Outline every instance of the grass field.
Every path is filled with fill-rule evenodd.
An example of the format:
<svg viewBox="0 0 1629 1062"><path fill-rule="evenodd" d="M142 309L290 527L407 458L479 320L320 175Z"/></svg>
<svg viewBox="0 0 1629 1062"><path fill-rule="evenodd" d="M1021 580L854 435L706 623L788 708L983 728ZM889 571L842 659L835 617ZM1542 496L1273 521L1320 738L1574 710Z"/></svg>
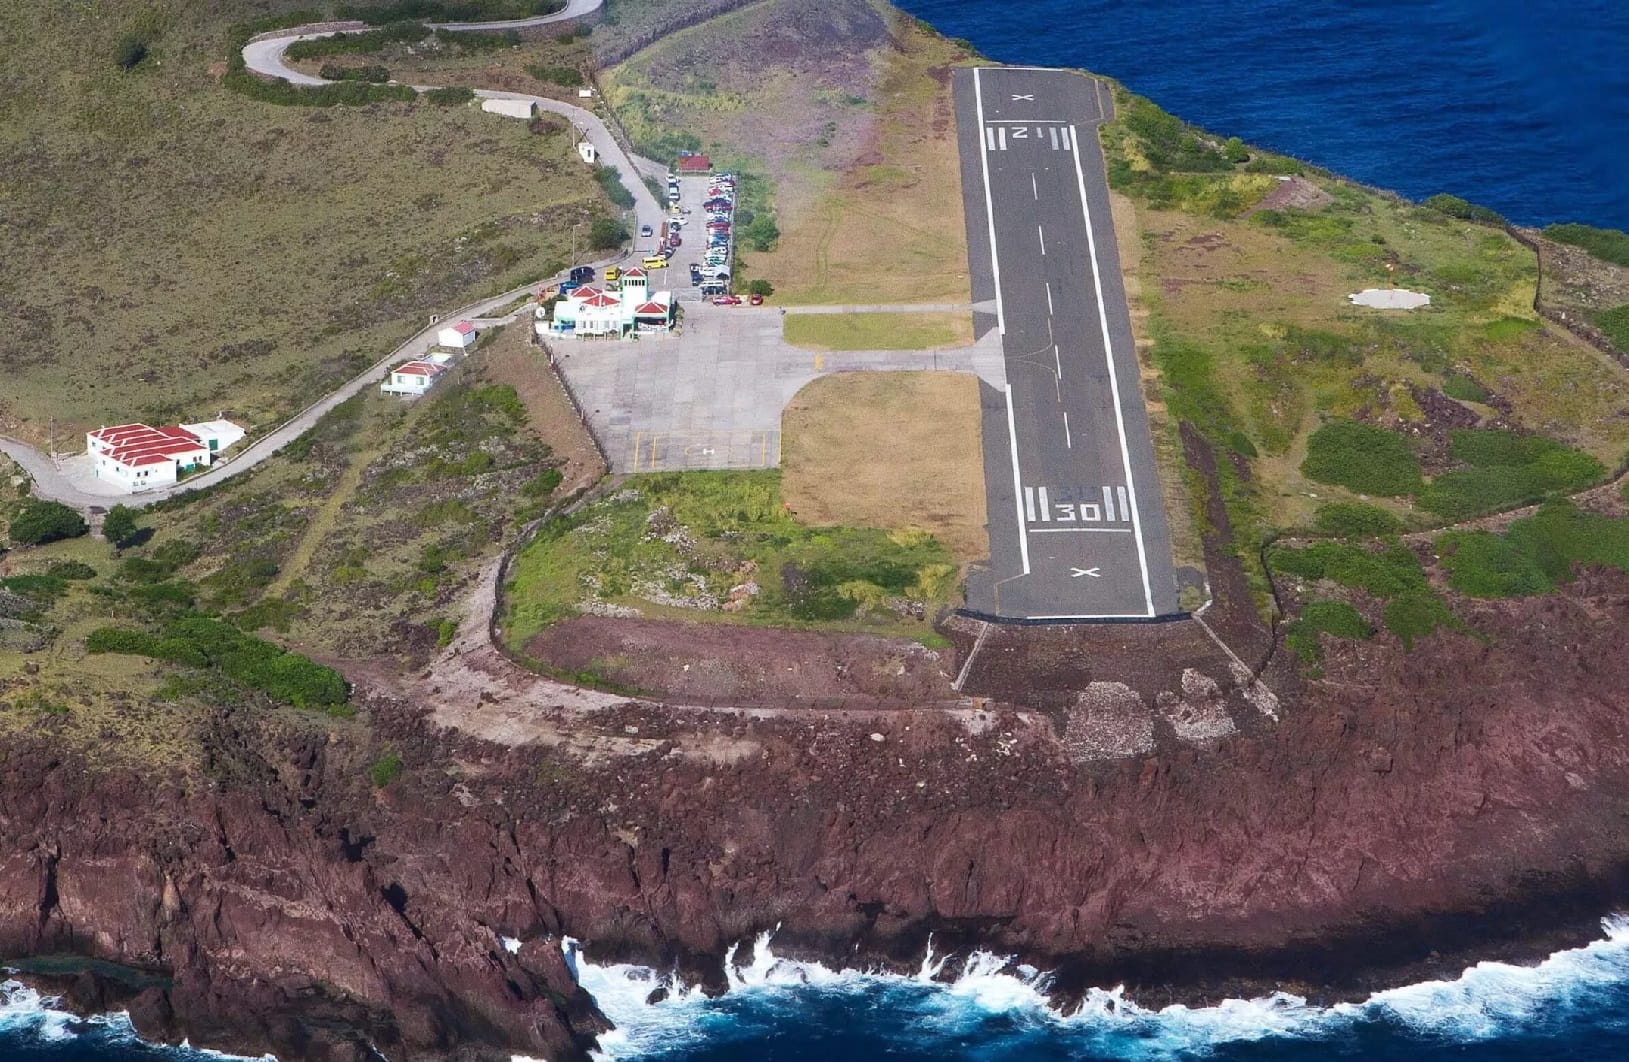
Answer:
<svg viewBox="0 0 1629 1062"><path fill-rule="evenodd" d="M952 552L925 531L811 525L787 509L779 471L670 473L629 477L620 490L548 526L514 561L503 628L510 646L519 649L551 622L582 613L861 631L931 639L935 612L954 601L959 591L958 568Z"/></svg>
<svg viewBox="0 0 1629 1062"><path fill-rule="evenodd" d="M668 160L679 148L708 149L719 163L764 176L782 236L773 251L747 253L746 274L768 278L789 302L963 302L969 297L957 151L947 69L966 53L890 8L864 0L841 0L816 7L789 0L765 0L691 30L675 33L611 71L605 78L607 95L642 154ZM776 56L772 70L763 71L764 55Z"/></svg>
<svg viewBox="0 0 1629 1062"><path fill-rule="evenodd" d="M789 313L784 320L784 338L792 345L818 350L921 350L969 345L974 339L971 313L888 313L816 314Z"/></svg>
<svg viewBox="0 0 1629 1062"><path fill-rule="evenodd" d="M841 373L817 379L802 389L787 406L782 421L782 490L787 503L800 521L816 525L843 524L884 529L917 528L933 534L963 565L990 557L986 517L978 379L962 373Z"/></svg>
<svg viewBox="0 0 1629 1062"><path fill-rule="evenodd" d="M1224 483L1240 538L1247 543L1271 528L1310 525L1316 506L1331 500L1357 500L1354 492L1306 477L1307 460L1309 438L1326 422L1359 422L1392 434L1417 455L1429 478L1466 467L1448 443L1453 430L1498 423L1542 434L1614 468L1629 448L1629 422L1616 413L1629 405L1629 375L1603 354L1537 318L1532 308L1537 272L1535 256L1498 228L1476 225L1257 151L1243 164L1226 163L1196 132L1121 92L1119 118L1102 134L1113 185L1133 202L1135 231L1121 236L1139 241L1135 300L1169 433L1184 419L1248 468L1248 478L1223 461ZM1249 211L1277 173L1301 173L1333 200L1321 208ZM1432 307L1411 313L1367 311L1348 304L1347 293L1392 282L1432 294ZM1433 519L1406 499L1416 488L1406 487L1399 501L1374 500L1422 524Z"/></svg>
<svg viewBox="0 0 1629 1062"><path fill-rule="evenodd" d="M402 103L312 109L256 103L219 85L232 13L196 0L164 4L148 60L128 72L115 64L115 44L142 13L101 4L93 15L73 6L13 3L0 12L0 39L29 42L29 60L8 64L0 107L0 240L8 250L0 303L14 323L0 344L7 385L0 397L0 428L43 441L53 420L59 441L87 424L230 414L258 427L269 426L373 360L436 313L563 265L574 224L611 211L598 186L581 180L568 135L531 135L524 125L466 109ZM258 10L293 9L291 3L262 4Z"/></svg>

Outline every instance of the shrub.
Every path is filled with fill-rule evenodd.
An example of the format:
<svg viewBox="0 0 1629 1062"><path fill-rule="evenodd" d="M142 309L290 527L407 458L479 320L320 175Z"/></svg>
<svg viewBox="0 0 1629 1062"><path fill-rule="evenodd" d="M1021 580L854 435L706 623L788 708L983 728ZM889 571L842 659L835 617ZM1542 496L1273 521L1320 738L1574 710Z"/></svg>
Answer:
<svg viewBox="0 0 1629 1062"><path fill-rule="evenodd" d="M622 209L632 209L635 203L634 195L622 183L620 171L615 166L596 165L593 172L594 177L612 203Z"/></svg>
<svg viewBox="0 0 1629 1062"><path fill-rule="evenodd" d="M1492 209L1471 203L1459 197L1446 194L1438 194L1428 198L1423 202L1424 206L1439 213L1459 219L1487 224L1502 225L1506 222L1504 217Z"/></svg>
<svg viewBox="0 0 1629 1062"><path fill-rule="evenodd" d="M384 788L403 774L404 767L403 762L398 754L394 752L388 752L375 761L369 768L369 776L374 788Z"/></svg>
<svg viewBox="0 0 1629 1062"><path fill-rule="evenodd" d="M611 250L620 247L628 238L628 232L618 220L607 218L595 218L590 227L588 240L591 250Z"/></svg>
<svg viewBox="0 0 1629 1062"><path fill-rule="evenodd" d="M1429 634L1440 628L1453 626L1456 621L1446 604L1434 593L1427 589L1402 595L1388 602L1384 607L1382 619L1386 628L1401 639L1407 649L1412 649L1414 640Z"/></svg>
<svg viewBox="0 0 1629 1062"><path fill-rule="evenodd" d="M194 614L171 622L160 635L123 628L100 628L87 636L86 647L91 653L130 653L199 667L212 666L237 682L270 695L273 699L299 707L332 710L344 704L349 692L340 673L296 653L287 652L272 643L250 636L219 620Z"/></svg>
<svg viewBox="0 0 1629 1062"><path fill-rule="evenodd" d="M359 81L373 83L383 83L389 81L391 76L388 69L380 65L369 65L358 67L348 67L335 64L325 64L320 68L319 75L324 79L334 81Z"/></svg>
<svg viewBox="0 0 1629 1062"><path fill-rule="evenodd" d="M1341 601L1325 600L1310 602L1304 606L1298 618L1286 627L1285 636L1286 643L1304 663L1318 659L1323 655L1319 635L1326 633L1339 638L1366 640L1374 634L1373 630L1352 605Z"/></svg>
<svg viewBox="0 0 1629 1062"><path fill-rule="evenodd" d="M559 469L549 468L540 473L522 487L522 493L529 497L545 497L553 493L559 486L564 478Z"/></svg>
<svg viewBox="0 0 1629 1062"><path fill-rule="evenodd" d="M1235 164L1247 162L1250 157L1250 151L1239 137L1231 137L1224 144L1222 149L1223 155L1228 162Z"/></svg>
<svg viewBox="0 0 1629 1062"><path fill-rule="evenodd" d="M772 295L774 291L772 283L765 279L760 278L751 280L747 287L749 294L765 297Z"/></svg>
<svg viewBox="0 0 1629 1062"><path fill-rule="evenodd" d="M1365 590L1378 597L1389 597L1427 587L1425 575L1416 555L1408 547L1395 543L1379 552L1341 543L1325 542L1301 549L1281 548L1271 552L1268 559L1273 569L1315 580L1325 579L1353 588Z"/></svg>
<svg viewBox="0 0 1629 1062"><path fill-rule="evenodd" d="M424 93L423 97L428 103L438 106L454 106L466 104L475 98L474 90L466 87L455 87L450 87L431 89Z"/></svg>
<svg viewBox="0 0 1629 1062"><path fill-rule="evenodd" d="M134 537L138 530L136 511L122 504L116 504L103 516L102 533L104 539L117 549Z"/></svg>
<svg viewBox="0 0 1629 1062"><path fill-rule="evenodd" d="M1629 352L1629 303L1598 313L1595 318L1595 322L1609 341L1621 351Z"/></svg>
<svg viewBox="0 0 1629 1062"><path fill-rule="evenodd" d="M752 221L744 226L739 234L742 242L753 250L767 252L773 249L779 238L780 232L774 218L767 214L760 213L753 217Z"/></svg>
<svg viewBox="0 0 1629 1062"><path fill-rule="evenodd" d="M46 572L47 576L54 579L80 581L92 579L98 574L93 567L78 561L59 561L50 565Z"/></svg>
<svg viewBox="0 0 1629 1062"><path fill-rule="evenodd" d="M1545 236L1556 241L1580 247L1601 260L1624 266L1629 266L1629 234L1618 230L1597 228L1579 224L1558 224L1549 226L1543 230Z"/></svg>
<svg viewBox="0 0 1629 1062"><path fill-rule="evenodd" d="M143 34L131 33L123 36L116 45L115 54L115 61L119 68L126 71L132 70L143 62L149 54L150 42Z"/></svg>
<svg viewBox="0 0 1629 1062"><path fill-rule="evenodd" d="M1309 439L1307 456L1300 471L1309 478L1320 482L1345 486L1358 493L1388 496L1414 494L1421 490L1423 483L1419 461L1406 438L1387 430L1350 420L1333 420L1320 427Z"/></svg>
<svg viewBox="0 0 1629 1062"><path fill-rule="evenodd" d="M1490 396L1488 391L1472 377L1460 375L1451 375L1445 379L1442 388L1443 393L1456 400L1484 403Z"/></svg>
<svg viewBox="0 0 1629 1062"><path fill-rule="evenodd" d="M1420 506L1451 520L1538 501L1553 493L1577 491L1599 480L1607 470L1593 456L1568 448L1550 438L1493 430L1455 430L1450 437L1450 454L1470 467L1439 474L1418 498Z"/></svg>
<svg viewBox="0 0 1629 1062"><path fill-rule="evenodd" d="M88 528L82 516L69 506L54 501L30 500L25 502L11 521L8 534L12 542L19 544L37 545L86 535Z"/></svg>
<svg viewBox="0 0 1629 1062"><path fill-rule="evenodd" d="M1320 506L1315 516L1315 527L1319 532L1345 538L1370 538L1394 535L1402 529L1403 523L1397 516L1377 506L1353 502L1336 502Z"/></svg>
<svg viewBox="0 0 1629 1062"><path fill-rule="evenodd" d="M1488 532L1452 532L1439 537L1435 545L1442 557L1442 566L1449 574L1450 585L1461 593L1480 598L1501 598L1526 596L1550 591L1555 586L1528 553L1512 540Z"/></svg>
<svg viewBox="0 0 1629 1062"><path fill-rule="evenodd" d="M384 25L405 20L422 20L434 22L474 22L508 20L555 13L565 7L564 0L393 0L382 5L342 5L338 10L339 17L361 21L371 25Z"/></svg>
<svg viewBox="0 0 1629 1062"><path fill-rule="evenodd" d="M556 85L574 88L583 85L584 79L580 69L567 65L532 64L525 68L528 75L539 81Z"/></svg>
<svg viewBox="0 0 1629 1062"><path fill-rule="evenodd" d="M429 27L417 22L399 22L384 28L364 32L332 35L328 37L299 41L290 44L285 54L291 60L304 60L350 54L367 54L377 52L394 43L413 44L428 38L432 32Z"/></svg>

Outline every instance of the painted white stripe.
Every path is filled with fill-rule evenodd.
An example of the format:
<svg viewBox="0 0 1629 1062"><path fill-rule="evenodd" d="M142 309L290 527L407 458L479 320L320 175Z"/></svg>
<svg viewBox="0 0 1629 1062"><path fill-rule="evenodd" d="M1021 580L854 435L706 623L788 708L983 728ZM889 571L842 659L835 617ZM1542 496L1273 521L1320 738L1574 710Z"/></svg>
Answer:
<svg viewBox="0 0 1629 1062"><path fill-rule="evenodd" d="M1034 502L1033 488L1028 486L1023 488L1025 513L1028 521L1032 522L1036 520L1036 516Z"/></svg>
<svg viewBox="0 0 1629 1062"><path fill-rule="evenodd" d="M1067 411L1063 412L1063 421L1066 440L1066 447L1072 448L1072 438Z"/></svg>
<svg viewBox="0 0 1629 1062"><path fill-rule="evenodd" d="M1061 119L993 119L988 123L992 126L1006 125L1017 126L1036 126L1049 125L1065 126L1070 124L1069 120ZM1007 67L1001 69L1013 69Z"/></svg>
<svg viewBox="0 0 1629 1062"><path fill-rule="evenodd" d="M1054 344L1055 372L1057 380L1061 381L1061 358L1058 345Z"/></svg>
<svg viewBox="0 0 1629 1062"><path fill-rule="evenodd" d="M1123 619L1148 619L1148 615L1144 613L1134 614L1073 614L1039 615L1026 617L1027 619L1039 621L1057 621L1062 622L1096 620Z"/></svg>
<svg viewBox="0 0 1629 1062"><path fill-rule="evenodd" d="M1071 139L1074 146L1078 188L1085 222L1096 297L1098 305L1102 337L1113 396L1117 428L1130 500L1130 516L1135 536L1148 616L1155 615L1146 556L1146 550L1141 531L1123 412L1104 299L1094 231L1087 198L1079 150L1078 128L1070 126Z"/></svg>
<svg viewBox="0 0 1629 1062"><path fill-rule="evenodd" d="M1046 292L1049 317L1053 314L1053 303L1052 294L1050 288L1050 282L1048 282L1046 286Z"/></svg>
<svg viewBox="0 0 1629 1062"><path fill-rule="evenodd" d="M1051 146L1053 150L1058 150L1059 144L1058 130L1056 126L1049 126L1048 131L1050 135Z"/></svg>
<svg viewBox="0 0 1629 1062"><path fill-rule="evenodd" d="M1045 256L1046 252L1046 248L1044 236L1044 229L1038 223L1038 236L1041 256Z"/></svg>
<svg viewBox="0 0 1629 1062"><path fill-rule="evenodd" d="M1094 527L1069 527L1065 528L1034 528L1032 533L1118 533L1133 534L1132 529L1128 528Z"/></svg>
<svg viewBox="0 0 1629 1062"><path fill-rule="evenodd" d="M1070 145L1070 138L1065 136L1061 145L1061 150L1067 152L1071 150Z"/></svg>
<svg viewBox="0 0 1629 1062"><path fill-rule="evenodd" d="M1030 565L1027 541L1027 525L1024 518L1021 483L1021 477L1011 383L1005 386L1006 405L1016 509L1020 535L1019 539L1022 563L1022 574L1030 575Z"/></svg>
<svg viewBox="0 0 1629 1062"><path fill-rule="evenodd" d="M1117 486L1117 493L1121 514L1129 514L1131 510L1128 504L1127 491L1124 486Z"/></svg>
<svg viewBox="0 0 1629 1062"><path fill-rule="evenodd" d="M1050 522L1051 518L1047 492L1047 488L1043 486L1038 488L1040 517L1043 522Z"/></svg>
<svg viewBox="0 0 1629 1062"><path fill-rule="evenodd" d="M1102 493L1107 520L1113 521L1117 519L1112 490L1110 486L1106 485L1102 487Z"/></svg>
<svg viewBox="0 0 1629 1062"><path fill-rule="evenodd" d="M999 258L997 250L987 153L980 152L987 212L988 230L994 282L999 334L1005 335L1004 312L1001 289ZM977 115L980 127L984 129L984 112L979 68L975 67L973 73L975 88ZM1013 435L1015 474L1017 469L1016 446L1016 434ZM1025 550L1025 575L1029 570L1026 545ZM1009 388L1009 420L1012 420Z"/></svg>
<svg viewBox="0 0 1629 1062"><path fill-rule="evenodd" d="M1035 199L1038 200L1038 183L1036 174L1032 173L1032 191Z"/></svg>
<svg viewBox="0 0 1629 1062"><path fill-rule="evenodd" d="M1002 126L997 128L997 138L999 150L1003 151L1007 150L1007 142L1006 127Z"/></svg>
<svg viewBox="0 0 1629 1062"><path fill-rule="evenodd" d="M995 150L996 145L994 128L985 128L984 132L987 150Z"/></svg>

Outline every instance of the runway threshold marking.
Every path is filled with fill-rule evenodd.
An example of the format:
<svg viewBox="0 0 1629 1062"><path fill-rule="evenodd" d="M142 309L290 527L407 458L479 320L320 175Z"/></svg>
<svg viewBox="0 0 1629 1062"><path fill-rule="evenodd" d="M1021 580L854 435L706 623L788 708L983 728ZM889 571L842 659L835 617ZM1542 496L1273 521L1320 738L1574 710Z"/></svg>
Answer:
<svg viewBox="0 0 1629 1062"><path fill-rule="evenodd" d="M1084 217L1096 299L1098 304L1102 338L1114 402L1115 419L1122 455L1123 468L1129 494L1129 505L1148 617L1154 615L1150 580L1129 454L1129 449L1107 317L1094 231L1086 192L1079 148L1078 127L1071 125L1070 130L1079 193Z"/></svg>
<svg viewBox="0 0 1629 1062"><path fill-rule="evenodd" d="M982 150L980 154L994 282L999 335L1005 335L1004 309L1001 288L999 258L997 250L989 171L988 154ZM981 132L986 128L979 67L974 67L974 79L977 116ZM1015 470L1016 466L1016 434L1013 438ZM1028 574L1027 545L1025 551L1025 573ZM1012 419L1009 388L1009 423Z"/></svg>

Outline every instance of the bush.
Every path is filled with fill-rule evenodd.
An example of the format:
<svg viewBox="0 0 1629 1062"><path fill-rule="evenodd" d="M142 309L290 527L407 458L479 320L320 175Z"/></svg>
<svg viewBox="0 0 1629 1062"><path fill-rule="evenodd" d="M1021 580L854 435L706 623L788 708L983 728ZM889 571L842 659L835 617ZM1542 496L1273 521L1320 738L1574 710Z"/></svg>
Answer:
<svg viewBox="0 0 1629 1062"><path fill-rule="evenodd" d="M334 81L357 81L373 83L383 83L390 80L390 72L386 67L379 65L368 65L360 67L348 67L335 64L324 64L320 69L319 74L323 79Z"/></svg>
<svg viewBox="0 0 1629 1062"><path fill-rule="evenodd" d="M1538 501L1551 494L1580 490L1604 477L1606 470L1593 456L1568 448L1550 438L1496 430L1472 429L1454 431L1449 439L1451 456L1469 466L1439 475L1419 496L1419 504L1425 509L1454 520Z"/></svg>
<svg viewBox="0 0 1629 1062"><path fill-rule="evenodd" d="M756 214L750 223L743 226L740 232L740 238L745 245L756 251L767 252L773 249L779 238L780 232L774 218L767 214Z"/></svg>
<svg viewBox="0 0 1629 1062"><path fill-rule="evenodd" d="M1307 456L1301 466L1302 474L1319 482L1341 485L1359 493L1386 496L1417 494L1423 486L1420 464L1409 443L1404 437L1384 429L1348 420L1334 420L1323 425L1310 437Z"/></svg>
<svg viewBox="0 0 1629 1062"><path fill-rule="evenodd" d="M101 628L88 635L85 647L92 653L130 653L197 667L214 667L233 680L296 707L332 710L344 704L350 694L339 672L241 631L219 620L195 614L171 622L160 635L123 628Z"/></svg>
<svg viewBox="0 0 1629 1062"><path fill-rule="evenodd" d="M1595 322L1609 341L1622 352L1629 352L1629 305L1621 305L1595 315Z"/></svg>
<svg viewBox="0 0 1629 1062"><path fill-rule="evenodd" d="M8 534L13 543L28 545L38 545L85 535L88 530L86 522L78 512L69 506L54 501L28 500L11 520Z"/></svg>
<svg viewBox="0 0 1629 1062"><path fill-rule="evenodd" d="M525 68L528 75L539 81L565 87L576 88L584 83L582 72L577 68L567 65L555 65L533 64Z"/></svg>
<svg viewBox="0 0 1629 1062"><path fill-rule="evenodd" d="M1392 535L1402 530L1403 522L1397 516L1377 506L1353 502L1336 502L1320 506L1315 516L1315 528L1322 533L1344 538L1372 538Z"/></svg>
<svg viewBox="0 0 1629 1062"><path fill-rule="evenodd" d="M78 561L61 561L51 564L45 574L52 579L81 581L95 578L97 572L91 566Z"/></svg>
<svg viewBox="0 0 1629 1062"><path fill-rule="evenodd" d="M1286 643L1303 662L1317 660L1323 655L1319 635L1326 633L1339 638L1365 640L1373 636L1373 629L1350 604L1340 601L1327 600L1310 602L1303 608L1298 618L1286 627L1285 636Z"/></svg>
<svg viewBox="0 0 1629 1062"><path fill-rule="evenodd" d="M634 194L622 183L620 171L615 166L596 165L593 171L594 177L612 203L622 209L630 209L635 206Z"/></svg>
<svg viewBox="0 0 1629 1062"><path fill-rule="evenodd" d="M1448 216L1463 220L1486 224L1501 225L1505 223L1504 217L1492 209L1471 203L1459 197L1446 194L1438 194L1427 198L1422 204L1427 208Z"/></svg>
<svg viewBox="0 0 1629 1062"><path fill-rule="evenodd" d="M1553 240L1582 248L1601 260L1623 266L1629 266L1629 234L1618 230L1597 228L1579 224L1559 224L1549 226L1543 230L1544 235Z"/></svg>
<svg viewBox="0 0 1629 1062"><path fill-rule="evenodd" d="M1269 554L1268 561L1273 570L1299 575L1312 580L1326 579L1348 587L1365 590L1378 597L1390 597L1427 587L1425 575L1416 555L1408 547L1396 543L1378 552L1352 545L1328 542L1301 549L1279 548Z"/></svg>
<svg viewBox="0 0 1629 1062"><path fill-rule="evenodd" d="M120 69L127 71L134 69L148 57L151 42L143 35L132 33L122 37L116 46L115 53L115 60Z"/></svg>
<svg viewBox="0 0 1629 1062"><path fill-rule="evenodd" d="M466 104L475 98L474 90L466 87L454 87L430 89L423 94L423 98L430 104L438 106L456 106Z"/></svg>
<svg viewBox="0 0 1629 1062"><path fill-rule="evenodd" d="M1412 649L1414 640L1429 634L1440 628L1453 626L1457 621L1446 605L1435 593L1425 590L1402 595L1388 602L1384 608L1382 618L1385 627L1403 641L1405 648Z"/></svg>
<svg viewBox="0 0 1629 1062"><path fill-rule="evenodd" d="M548 496L558 488L563 479L562 473L557 469L552 468L547 469L522 486L522 493L527 496L535 498Z"/></svg>
<svg viewBox="0 0 1629 1062"><path fill-rule="evenodd" d="M398 754L394 752L389 752L382 756L369 767L369 776L374 788L384 788L403 774L404 767L403 762Z"/></svg>
<svg viewBox="0 0 1629 1062"><path fill-rule="evenodd" d="M1554 584L1520 545L1506 538L1487 532L1452 532L1439 537L1435 545L1442 557L1442 566L1449 574L1449 583L1455 590L1473 597L1484 598L1518 597L1548 592L1554 588Z"/></svg>
<svg viewBox="0 0 1629 1062"><path fill-rule="evenodd" d="M590 226L588 241L591 249L601 251L619 248L629 237L627 230L618 220L607 218L596 218Z"/></svg>
<svg viewBox="0 0 1629 1062"><path fill-rule="evenodd" d="M1442 388L1443 393L1456 400L1485 403L1490 396L1489 392L1472 377L1461 375L1451 375L1445 379Z"/></svg>
<svg viewBox="0 0 1629 1062"><path fill-rule="evenodd" d="M102 525L102 534L104 539L116 548L121 547L135 536L138 530L136 511L122 504L116 504L105 514Z"/></svg>
<svg viewBox="0 0 1629 1062"><path fill-rule="evenodd" d="M765 279L758 278L751 280L748 286L748 294L767 297L773 294L774 290L772 283Z"/></svg>
<svg viewBox="0 0 1629 1062"><path fill-rule="evenodd" d="M364 22L370 25L384 25L405 20L421 20L433 22L475 22L508 20L555 13L565 7L565 0L394 0L381 5L343 5L338 10L339 17Z"/></svg>
<svg viewBox="0 0 1629 1062"><path fill-rule="evenodd" d="M392 43L413 44L428 38L432 32L429 27L417 22L400 22L381 29L357 33L339 34L328 37L299 41L290 44L285 54L291 60L304 60L350 54L368 54L380 51Z"/></svg>

